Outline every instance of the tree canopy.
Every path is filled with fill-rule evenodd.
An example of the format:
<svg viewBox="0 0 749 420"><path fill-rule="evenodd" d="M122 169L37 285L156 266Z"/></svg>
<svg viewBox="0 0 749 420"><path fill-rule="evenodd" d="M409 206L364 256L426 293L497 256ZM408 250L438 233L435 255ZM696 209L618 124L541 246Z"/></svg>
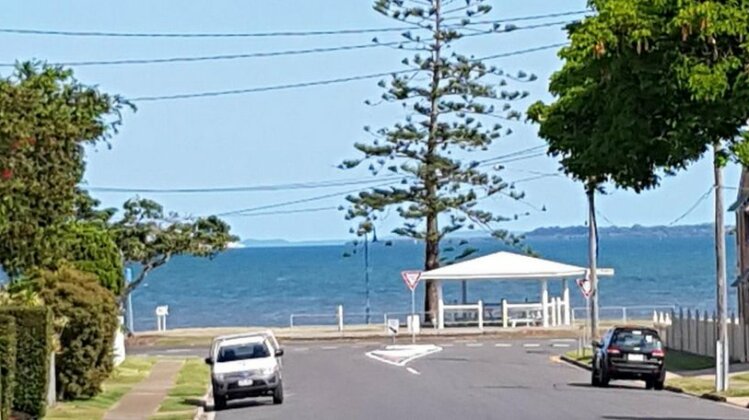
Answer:
<svg viewBox="0 0 749 420"><path fill-rule="evenodd" d="M70 222L74 215L74 203L78 195L77 186L81 181L84 169L84 145L107 141L122 123L121 112L130 105L120 97L99 92L96 88L81 84L73 76L72 72L61 68L24 62L10 76L0 79L0 217L0 264L10 276L16 277L29 268L50 266L55 264L64 224Z"/></svg>
<svg viewBox="0 0 749 420"><path fill-rule="evenodd" d="M485 0L467 0L458 5L453 0L376 0L374 11L414 28L403 33L403 42L398 48L415 52L412 57L403 59L404 70L387 81L379 82L384 91L378 103L399 105L405 114L404 120L389 128L365 129L371 140L354 144L363 157L343 162L342 168L354 168L367 161L371 175L386 177L392 182L348 197L350 204L346 219L358 221L358 226L351 230L359 235L370 231L381 213L393 208L404 222L393 233L422 241L426 244L424 269L430 270L445 262L459 260L472 254L476 250L460 244L461 250L451 247L440 251L440 243L447 235L462 229L483 229L515 245L518 240L495 224L510 219L504 215L496 215L480 207L480 200L497 195L513 198L522 197L495 170L495 163L473 157L479 152L487 152L501 137L512 133L506 122L519 120L520 114L512 109L511 103L529 95L506 87L509 81L518 83L535 80L535 76L520 72L516 75L510 75L476 57L459 53L457 40L490 33L504 28L496 25L486 29L474 24L493 9ZM431 314L436 308L436 290L432 282L427 282L426 311Z"/></svg>
<svg viewBox="0 0 749 420"><path fill-rule="evenodd" d="M733 150L739 150L741 128L749 116L749 80L747 76L749 28L749 1L724 2L689 0L594 0L589 2L596 14L568 27L570 45L559 52L566 64L551 78L550 91L556 98L552 104L535 103L528 111L529 117L540 124L539 135L548 141L550 154L560 157L563 168L571 176L594 185L607 181L638 191L657 186L663 173L673 173L703 156L709 146L726 141Z"/></svg>

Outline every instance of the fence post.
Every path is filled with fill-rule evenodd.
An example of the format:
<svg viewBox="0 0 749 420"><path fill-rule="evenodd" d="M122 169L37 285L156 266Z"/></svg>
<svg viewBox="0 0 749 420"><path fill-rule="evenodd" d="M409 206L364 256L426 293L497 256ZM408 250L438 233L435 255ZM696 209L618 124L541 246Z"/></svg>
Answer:
<svg viewBox="0 0 749 420"><path fill-rule="evenodd" d="M502 309L502 324L503 328L507 328L508 326L508 321L509 313L507 305L507 301L506 299L502 299L501 303Z"/></svg>
<svg viewBox="0 0 749 420"><path fill-rule="evenodd" d="M622 309L622 321L625 325L627 322L627 310L626 306L623 306Z"/></svg>
<svg viewBox="0 0 749 420"><path fill-rule="evenodd" d="M695 312L695 335L696 339L695 340L696 354L702 354L700 351L700 331L701 333L700 324L701 319L700 317L700 313L698 309L696 309Z"/></svg>
<svg viewBox="0 0 749 420"><path fill-rule="evenodd" d="M692 322L692 318L691 309L687 309L687 320L686 324L687 332L687 344L686 351L692 353L693 353L692 348L692 338L693 334L691 326Z"/></svg>
<svg viewBox="0 0 749 420"><path fill-rule="evenodd" d="M479 330L483 330L483 326L484 310L483 303L480 299L478 302L478 324Z"/></svg>
<svg viewBox="0 0 749 420"><path fill-rule="evenodd" d="M557 326L562 325L564 324L562 315L563 315L562 309L563 305L563 301L560 297L556 297L556 310L557 312L556 316L557 322Z"/></svg>
<svg viewBox="0 0 749 420"><path fill-rule="evenodd" d="M294 327L294 314L291 314L289 318L289 323L290 329Z"/></svg>
<svg viewBox="0 0 749 420"><path fill-rule="evenodd" d="M679 309L679 350L682 351L684 350L684 324L683 309L681 306Z"/></svg>
<svg viewBox="0 0 749 420"><path fill-rule="evenodd" d="M338 332L343 332L344 323L343 314L343 305L338 305L337 310Z"/></svg>

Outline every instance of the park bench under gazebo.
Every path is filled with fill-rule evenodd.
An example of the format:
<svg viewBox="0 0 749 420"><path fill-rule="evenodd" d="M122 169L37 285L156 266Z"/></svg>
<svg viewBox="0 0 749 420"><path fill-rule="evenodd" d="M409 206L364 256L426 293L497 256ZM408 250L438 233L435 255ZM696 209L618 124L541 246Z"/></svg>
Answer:
<svg viewBox="0 0 749 420"><path fill-rule="evenodd" d="M563 325L571 325L570 295L568 281L587 276L587 268L547 260L519 254L503 251L421 273L421 280L435 280L438 293L437 328L445 329L445 312L476 310L479 327L483 327L483 322L485 305L480 301L475 304L464 304L451 305L445 304L443 296L443 285L447 282L465 282L464 286L473 281L499 280L504 281L536 281L540 283L540 302L511 303L503 299L501 303L501 321L503 327L515 326L519 323L530 325L540 325L544 327ZM549 297L548 280L562 280L562 297ZM598 268L597 272L598 276L613 276L613 269ZM531 316L527 314L539 314L539 316ZM524 315L517 316L518 312Z"/></svg>

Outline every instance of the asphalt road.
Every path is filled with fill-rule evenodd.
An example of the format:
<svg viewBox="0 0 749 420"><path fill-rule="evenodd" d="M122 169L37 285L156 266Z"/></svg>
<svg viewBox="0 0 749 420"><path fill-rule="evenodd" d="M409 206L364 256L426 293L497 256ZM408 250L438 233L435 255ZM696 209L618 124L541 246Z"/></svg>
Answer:
<svg viewBox="0 0 749 420"><path fill-rule="evenodd" d="M381 346L377 344L299 345L289 346L284 360L284 380L286 399L283 405L273 406L269 398L230 401L228 409L215 414L218 420L247 419L324 419L328 420L469 419L633 419L749 419L749 410L742 409L665 391L647 391L639 382L613 382L611 387L605 389L589 387L589 372L550 360L552 356L566 350L564 343L547 341L498 343L486 341L475 343L451 343L440 352L411 362L405 367L392 366L366 357L365 352Z"/></svg>

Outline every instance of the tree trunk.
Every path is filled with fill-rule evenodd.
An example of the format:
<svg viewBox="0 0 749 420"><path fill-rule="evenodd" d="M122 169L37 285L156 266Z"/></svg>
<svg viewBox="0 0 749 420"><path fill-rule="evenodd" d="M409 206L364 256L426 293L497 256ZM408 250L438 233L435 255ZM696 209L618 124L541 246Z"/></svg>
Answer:
<svg viewBox="0 0 749 420"><path fill-rule="evenodd" d="M435 42L432 54L432 73L430 105L429 136L427 140L426 171L424 182L427 193L427 205L425 249L425 270L428 271L439 267L439 245L440 239L438 223L438 212L436 208L438 184L434 166L434 156L438 146L437 137L438 103L440 75L441 21L441 0L434 0L435 12L434 16L435 22ZM433 323L437 308L438 292L435 282L428 280L425 286L425 321Z"/></svg>

